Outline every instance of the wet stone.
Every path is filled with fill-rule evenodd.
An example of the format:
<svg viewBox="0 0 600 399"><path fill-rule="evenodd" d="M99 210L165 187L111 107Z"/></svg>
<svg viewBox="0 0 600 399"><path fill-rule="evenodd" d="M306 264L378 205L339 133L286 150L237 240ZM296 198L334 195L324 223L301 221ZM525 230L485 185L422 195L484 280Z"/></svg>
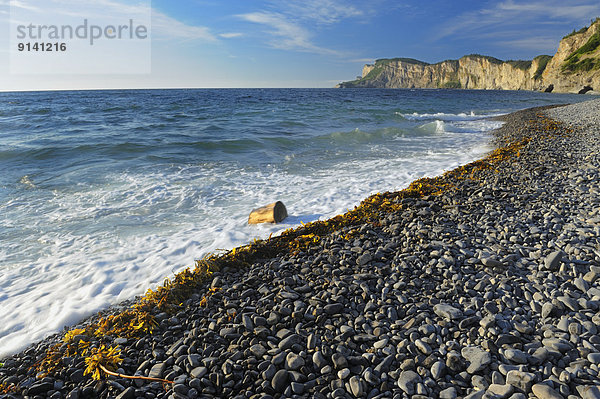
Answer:
<svg viewBox="0 0 600 399"><path fill-rule="evenodd" d="M156 363L150 370L148 377L155 378L162 378L163 376L164 371L167 367L166 363Z"/></svg>
<svg viewBox="0 0 600 399"><path fill-rule="evenodd" d="M199 367L201 363L200 361L201 359L199 355L197 354L191 354L187 356L187 358L188 362L192 368L194 368Z"/></svg>
<svg viewBox="0 0 600 399"><path fill-rule="evenodd" d="M289 374L288 371L284 370L280 370L276 372L271 381L271 385L274 390L279 393L283 393L283 392L288 385L289 378Z"/></svg>
<svg viewBox="0 0 600 399"><path fill-rule="evenodd" d="M260 358L267 352L266 348L263 345L259 344L254 344L256 345L252 345L249 349L250 351L255 357Z"/></svg>
<svg viewBox="0 0 600 399"><path fill-rule="evenodd" d="M319 368L325 367L328 364L325 358L322 353L323 352L318 351L313 354L312 359L313 363Z"/></svg>
<svg viewBox="0 0 600 399"><path fill-rule="evenodd" d="M348 366L348 362L345 356L339 353L334 353L332 356L332 360L333 364L336 369L340 369L344 368Z"/></svg>
<svg viewBox="0 0 600 399"><path fill-rule="evenodd" d="M332 315L341 313L343 311L344 307L341 303L333 303L324 306L324 311L328 314Z"/></svg>
<svg viewBox="0 0 600 399"><path fill-rule="evenodd" d="M361 377L355 376L354 376L350 378L349 383L351 388L352 394L356 397L362 397L364 394L364 390L363 383L360 378Z"/></svg>
<svg viewBox="0 0 600 399"><path fill-rule="evenodd" d="M301 368L301 367L305 365L305 360L300 356L294 353L289 353L286 358L286 365L289 370L297 370Z"/></svg>
<svg viewBox="0 0 600 399"><path fill-rule="evenodd" d="M278 346L282 351L290 348L294 345L299 344L302 340L302 339L299 335L295 334L291 334L285 338L280 341Z"/></svg>
<svg viewBox="0 0 600 399"><path fill-rule="evenodd" d="M291 382L290 385L292 392L297 395L302 395L300 394L304 393L305 388L304 384L297 382Z"/></svg>
<svg viewBox="0 0 600 399"><path fill-rule="evenodd" d="M201 367L194 368L190 373L191 378L201 379L203 377L208 373L208 369L205 367L201 366Z"/></svg>
<svg viewBox="0 0 600 399"><path fill-rule="evenodd" d="M49 382L37 382L30 386L27 391L29 396L33 396L47 392L53 389L54 388L54 384Z"/></svg>

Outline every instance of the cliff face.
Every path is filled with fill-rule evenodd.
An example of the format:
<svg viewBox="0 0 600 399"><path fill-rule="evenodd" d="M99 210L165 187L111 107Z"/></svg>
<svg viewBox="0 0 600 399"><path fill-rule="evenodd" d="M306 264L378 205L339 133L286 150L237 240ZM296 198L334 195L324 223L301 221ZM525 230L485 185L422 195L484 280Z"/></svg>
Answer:
<svg viewBox="0 0 600 399"><path fill-rule="evenodd" d="M379 60L373 65L366 65L363 69L362 78L343 87L371 87L394 88L445 88L491 89L533 90L542 88L541 78L533 79L539 65L539 60L516 65L480 55L470 55L457 60L449 60L434 64L416 63L411 60L400 59L386 60Z"/></svg>
<svg viewBox="0 0 600 399"><path fill-rule="evenodd" d="M592 88L596 91L600 91L600 21L596 19L596 22L582 32L570 35L561 40L557 52L549 63L543 73L543 80L549 84L553 84L556 91L565 92L579 91L583 87L588 86Z"/></svg>
<svg viewBox="0 0 600 399"><path fill-rule="evenodd" d="M557 53L553 56L539 56L530 61L503 61L490 57L479 55L469 55L456 60L449 60L431 64L412 59L402 58L376 60L375 64L364 65L361 78L354 81L341 83L336 87L409 88L455 88L478 89L531 90L546 90L551 86L555 91L566 92L577 92L587 86L600 92L600 21L596 20L590 27L568 36L561 40Z"/></svg>

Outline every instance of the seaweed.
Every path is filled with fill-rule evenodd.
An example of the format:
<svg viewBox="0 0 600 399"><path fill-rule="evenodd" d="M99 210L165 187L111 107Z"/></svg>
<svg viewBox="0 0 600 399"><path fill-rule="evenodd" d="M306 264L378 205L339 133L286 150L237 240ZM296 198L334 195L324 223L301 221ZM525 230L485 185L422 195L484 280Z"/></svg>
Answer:
<svg viewBox="0 0 600 399"><path fill-rule="evenodd" d="M107 348L103 345L99 348L94 348L90 351L89 356L85 358L85 362L86 368L84 372L85 375L91 375L94 380L99 380L101 377L101 369L112 371L116 370L118 366L123 360L119 349L114 347Z"/></svg>
<svg viewBox="0 0 600 399"><path fill-rule="evenodd" d="M532 61L530 60L507 60L506 62L515 68L520 69L525 71L529 69L532 65Z"/></svg>

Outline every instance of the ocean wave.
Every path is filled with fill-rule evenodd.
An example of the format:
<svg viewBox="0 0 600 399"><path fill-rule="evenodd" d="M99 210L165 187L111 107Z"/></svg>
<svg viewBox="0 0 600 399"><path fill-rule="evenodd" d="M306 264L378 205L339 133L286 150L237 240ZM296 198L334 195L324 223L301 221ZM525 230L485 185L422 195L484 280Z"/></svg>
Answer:
<svg viewBox="0 0 600 399"><path fill-rule="evenodd" d="M434 120L436 121L429 122L419 126L418 127L419 130L431 133L437 133L435 134L445 133L447 132L446 128L446 124L444 121L440 120Z"/></svg>
<svg viewBox="0 0 600 399"><path fill-rule="evenodd" d="M349 131L339 131L326 134L317 137L313 140L320 141L325 140L335 142L338 144L351 143L367 143L390 139L394 139L398 137L403 137L411 134L411 130L399 127L386 127L369 131L368 131L357 128Z"/></svg>
<svg viewBox="0 0 600 399"><path fill-rule="evenodd" d="M433 119L445 121L462 121L489 118L496 117L504 114L501 113L485 114L477 114L473 111L465 112L453 114L454 113L445 113L441 112L437 113L419 113L415 112L411 114L409 113L396 113L407 119L412 121L429 120Z"/></svg>
<svg viewBox="0 0 600 399"><path fill-rule="evenodd" d="M479 119L480 120L451 121L435 120L418 126L418 130L436 134L448 134L471 133L478 133L487 132L499 128L504 122Z"/></svg>

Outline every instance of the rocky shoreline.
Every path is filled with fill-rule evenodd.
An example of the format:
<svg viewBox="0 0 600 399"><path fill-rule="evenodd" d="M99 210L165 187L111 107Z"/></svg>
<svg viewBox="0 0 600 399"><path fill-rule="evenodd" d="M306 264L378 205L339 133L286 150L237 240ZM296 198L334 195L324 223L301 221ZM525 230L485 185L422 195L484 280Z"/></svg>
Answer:
<svg viewBox="0 0 600 399"><path fill-rule="evenodd" d="M153 334L138 339L111 337L112 344L120 349L123 359L117 373L169 379L172 385L110 376L97 381L84 374L85 362L82 357L63 357L54 373L42 377L32 368L64 334L51 337L4 361L0 376L0 398L167 398L253 397L380 398L600 398L600 99L564 107L521 111L504 117L506 124L494 133L500 148L519 141L518 156L505 158L490 168L471 168L471 173L460 178L447 176L447 188L438 195L398 199L398 211L382 212L378 220L332 232L305 249L255 263L247 269L224 269L182 304L178 314L155 313L158 326ZM114 314L130 304L106 310Z"/></svg>

